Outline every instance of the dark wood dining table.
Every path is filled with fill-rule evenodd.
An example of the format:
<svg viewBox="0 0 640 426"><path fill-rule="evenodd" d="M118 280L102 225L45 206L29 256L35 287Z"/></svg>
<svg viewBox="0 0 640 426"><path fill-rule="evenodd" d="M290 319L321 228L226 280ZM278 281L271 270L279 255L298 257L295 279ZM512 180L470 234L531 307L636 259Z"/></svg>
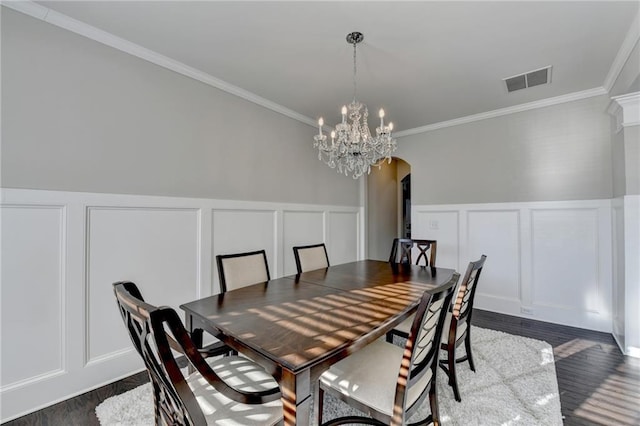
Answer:
<svg viewBox="0 0 640 426"><path fill-rule="evenodd" d="M179 306L186 312L186 327L194 333L196 344L201 345L201 330L208 332L239 352L263 366L279 383L282 394L285 425L305 425L309 424L313 385L320 375L333 364L382 336L413 313L422 294L447 283L455 271L451 269L389 263L380 261L364 260L272 280L201 299Z"/></svg>

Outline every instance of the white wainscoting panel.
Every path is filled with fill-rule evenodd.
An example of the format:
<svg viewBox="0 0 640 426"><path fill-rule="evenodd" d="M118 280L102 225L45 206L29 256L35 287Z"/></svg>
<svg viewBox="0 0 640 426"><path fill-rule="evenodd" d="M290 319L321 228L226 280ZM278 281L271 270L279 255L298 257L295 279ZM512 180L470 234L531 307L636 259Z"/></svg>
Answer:
<svg viewBox="0 0 640 426"><path fill-rule="evenodd" d="M276 210L213 210L213 251L214 273L216 285L216 292L220 291L217 267L215 263L215 255L229 254L261 250L265 250L269 267L271 277L278 277L277 259Z"/></svg>
<svg viewBox="0 0 640 426"><path fill-rule="evenodd" d="M463 274L469 262L484 254L488 256L478 289L476 304L477 308L606 332L612 331L612 213L611 200L582 200L578 201L442 205L419 205L412 208L412 237L438 240L437 266L454 268Z"/></svg>
<svg viewBox="0 0 640 426"><path fill-rule="evenodd" d="M283 211L283 249L284 269L284 275L291 275L297 272L293 250L294 246L317 244L325 242L324 211Z"/></svg>
<svg viewBox="0 0 640 426"><path fill-rule="evenodd" d="M602 285L599 281L598 214L597 209L556 209L552 211L546 210L535 210L531 211L532 241L532 284L533 288L532 301L535 308L548 308L562 310L591 312L598 313L601 308Z"/></svg>
<svg viewBox="0 0 640 426"><path fill-rule="evenodd" d="M200 236L199 213L196 209L118 208L88 207L87 260L87 356L90 363L132 346L124 327L113 327L122 321L114 303L103 303L114 298L112 283L125 280L135 282L147 301L163 301L157 304L168 305L179 311L179 303L197 299L199 283L199 240Z"/></svg>
<svg viewBox="0 0 640 426"><path fill-rule="evenodd" d="M36 385L38 381L64 371L64 320L65 228L65 209L60 206L5 205L0 209L2 234L1 257L2 272L1 311L1 333L2 337L1 368L2 387L3 391L13 386L30 382ZM31 314L32 309L37 315Z"/></svg>
<svg viewBox="0 0 640 426"><path fill-rule="evenodd" d="M2 264L1 279L2 380L0 386L0 422L4 422L141 371L144 367L139 356L133 349L117 310L111 283L121 280L133 281L140 287L144 297L151 304L172 306L182 315L178 305L219 292L214 255L266 249L272 278L295 272L292 244L325 241L334 264L357 260L363 251L360 206L312 205L245 201L11 189L2 188L0 196Z"/></svg>
<svg viewBox="0 0 640 426"><path fill-rule="evenodd" d="M419 239L431 239L437 241L437 248L436 265L441 267L457 269L459 264L460 255L459 230L460 232L459 211L433 210L428 208L432 206L424 206L422 207L414 207L412 215L412 238Z"/></svg>
<svg viewBox="0 0 640 426"><path fill-rule="evenodd" d="M331 211L328 214L328 224L329 244L327 247L330 264L334 265L356 261L358 258L358 243L360 239L358 232L360 228L359 225L360 216L359 212Z"/></svg>
<svg viewBox="0 0 640 426"><path fill-rule="evenodd" d="M484 254L490 259L503 259L504 261L499 264L488 260L482 272L482 285L478 287L476 297L479 303L488 306L493 304L500 305L507 303L519 303L521 298L520 289L521 285L520 268L520 224L518 210L491 210L487 211L469 211L467 215L467 241L466 248L463 258L471 260L477 260ZM461 274L465 272L461 269Z"/></svg>

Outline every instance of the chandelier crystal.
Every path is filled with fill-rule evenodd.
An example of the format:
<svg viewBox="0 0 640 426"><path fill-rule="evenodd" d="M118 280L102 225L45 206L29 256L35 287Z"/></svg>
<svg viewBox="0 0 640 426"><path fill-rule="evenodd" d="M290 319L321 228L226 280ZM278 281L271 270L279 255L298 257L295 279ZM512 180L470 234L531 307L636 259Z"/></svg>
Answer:
<svg viewBox="0 0 640 426"><path fill-rule="evenodd" d="M351 174L355 180L371 170L371 166L381 166L385 159L391 163L391 155L396 149L396 141L392 137L393 123L384 124L384 109L379 109L380 126L376 128L375 137L371 134L368 124L368 110L366 106L356 100L356 45L364 40L363 34L359 32L352 32L346 36L347 42L353 45L353 99L351 103L342 107L342 122L336 125L334 130L330 131L330 141L327 135L323 133L324 119L320 118L318 122L319 132L314 138L314 148L318 148L318 158L332 168L337 168L338 173Z"/></svg>

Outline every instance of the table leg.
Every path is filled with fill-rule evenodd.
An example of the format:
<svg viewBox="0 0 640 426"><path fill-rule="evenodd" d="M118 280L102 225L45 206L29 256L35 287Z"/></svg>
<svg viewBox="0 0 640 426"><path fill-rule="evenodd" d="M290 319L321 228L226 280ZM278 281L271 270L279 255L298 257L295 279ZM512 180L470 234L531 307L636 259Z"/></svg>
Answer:
<svg viewBox="0 0 640 426"><path fill-rule="evenodd" d="M284 425L289 426L295 426L293 425L304 426L309 425L311 404L312 399L311 395L310 374L310 370L305 370L295 374L288 370L283 368L280 383L282 397L284 421Z"/></svg>
<svg viewBox="0 0 640 426"><path fill-rule="evenodd" d="M192 340L195 346L200 350L203 346L203 330L198 328L196 329L193 328L193 324L192 315L186 312L185 317L185 324L186 328L190 334ZM196 370L189 362L188 369L188 373L191 374Z"/></svg>

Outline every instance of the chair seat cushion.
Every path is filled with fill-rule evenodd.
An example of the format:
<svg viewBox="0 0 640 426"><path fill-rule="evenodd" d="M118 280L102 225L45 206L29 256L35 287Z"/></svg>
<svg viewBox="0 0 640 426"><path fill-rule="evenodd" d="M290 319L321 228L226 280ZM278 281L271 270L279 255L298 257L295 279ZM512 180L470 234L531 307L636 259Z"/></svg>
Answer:
<svg viewBox="0 0 640 426"><path fill-rule="evenodd" d="M216 390L196 371L187 378L187 382L200 406L208 425L262 426L275 424L282 419L283 412L281 400L277 400L264 404L243 404L228 398ZM247 359L237 356L228 356L219 358L206 359L210 366L227 384L239 390L246 391L257 391L270 389L278 385L276 381L258 365Z"/></svg>
<svg viewBox="0 0 640 426"><path fill-rule="evenodd" d="M330 388L379 412L388 416L392 415L397 382L404 349L382 341L377 340L346 358L333 365L330 369L321 375L320 380L324 388ZM428 371L418 382L410 388L407 395L406 407L410 407L420 396L431 380L432 370Z"/></svg>
<svg viewBox="0 0 640 426"><path fill-rule="evenodd" d="M393 329L404 333L409 334L415 316L412 315ZM447 314L445 320L441 339L441 343L448 344L448 335L451 319L452 318L451 314ZM463 335L467 327L467 322L465 321L458 324L456 336L456 340Z"/></svg>

